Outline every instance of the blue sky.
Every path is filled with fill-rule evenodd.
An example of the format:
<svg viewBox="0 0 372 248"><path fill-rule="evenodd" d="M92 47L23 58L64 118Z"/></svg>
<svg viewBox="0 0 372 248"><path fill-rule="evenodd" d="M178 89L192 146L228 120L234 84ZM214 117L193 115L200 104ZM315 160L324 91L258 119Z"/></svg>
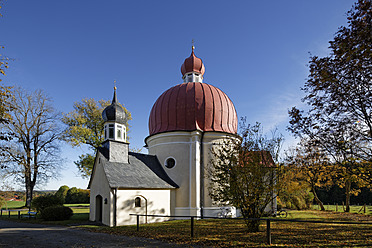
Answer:
<svg viewBox="0 0 372 248"><path fill-rule="evenodd" d="M30 0L5 0L0 21L0 44L4 46L3 54L15 59L10 64L6 77L2 77L5 84L22 86L30 90L42 89L54 100L54 105L60 112L72 111L73 103L84 98L112 99L114 80L118 83L118 99L132 113L130 146L138 148L144 146L144 140L148 134L148 117L152 106L161 93L173 86L182 82L180 68L183 62L191 53L191 39L195 40L195 54L203 60L206 70L203 81L222 89L234 103L239 117L246 116L249 123L260 122L267 131L275 127L286 137L285 147L294 142L285 129L288 122L287 110L294 106L301 106L301 89L308 74L309 54L323 56L328 54L328 43L341 25L346 25L346 13L355 1L347 0L323 0L301 1L295 0L269 1L160 1L141 0L137 1L109 0L105 1L87 0L72 1ZM86 188L88 180L80 178L73 162L78 156L86 151L84 147L72 149L69 145L63 145L62 154L66 161L59 180L52 180L46 185L39 186L39 189L57 189L62 185Z"/></svg>

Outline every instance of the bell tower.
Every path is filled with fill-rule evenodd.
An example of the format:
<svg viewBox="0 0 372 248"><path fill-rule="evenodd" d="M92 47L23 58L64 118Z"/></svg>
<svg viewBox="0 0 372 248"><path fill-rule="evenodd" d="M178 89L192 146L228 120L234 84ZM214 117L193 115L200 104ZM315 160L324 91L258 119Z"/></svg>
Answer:
<svg viewBox="0 0 372 248"><path fill-rule="evenodd" d="M114 87L114 94L113 98L112 103L103 110L102 115L104 122L104 141L101 145L109 150L109 161L114 162L128 163L128 155L129 145L127 142L126 118L127 118L124 109L120 105L117 100L116 87Z"/></svg>

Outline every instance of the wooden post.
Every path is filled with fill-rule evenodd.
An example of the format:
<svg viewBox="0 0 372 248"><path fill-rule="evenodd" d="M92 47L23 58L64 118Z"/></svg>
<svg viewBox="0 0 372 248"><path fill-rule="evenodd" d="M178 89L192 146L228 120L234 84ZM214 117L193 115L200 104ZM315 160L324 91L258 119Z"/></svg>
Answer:
<svg viewBox="0 0 372 248"><path fill-rule="evenodd" d="M267 233L267 244L270 245L271 245L271 232L270 225L270 221L268 218L266 222L267 222L267 231L266 229Z"/></svg>
<svg viewBox="0 0 372 248"><path fill-rule="evenodd" d="M19 220L21 215L20 214L20 210L18 210L18 218Z"/></svg>
<svg viewBox="0 0 372 248"><path fill-rule="evenodd" d="M338 212L338 203L336 203L336 212Z"/></svg>
<svg viewBox="0 0 372 248"><path fill-rule="evenodd" d="M8 216L10 219L10 210L8 210Z"/></svg>
<svg viewBox="0 0 372 248"><path fill-rule="evenodd" d="M366 204L364 204L364 215L366 212Z"/></svg>
<svg viewBox="0 0 372 248"><path fill-rule="evenodd" d="M3 210L1 208L1 212L0 216L2 217L2 214Z"/></svg>
<svg viewBox="0 0 372 248"><path fill-rule="evenodd" d="M139 231L139 217L141 216L137 215L137 231Z"/></svg>
<svg viewBox="0 0 372 248"><path fill-rule="evenodd" d="M194 236L194 217L191 217L191 238L195 237Z"/></svg>

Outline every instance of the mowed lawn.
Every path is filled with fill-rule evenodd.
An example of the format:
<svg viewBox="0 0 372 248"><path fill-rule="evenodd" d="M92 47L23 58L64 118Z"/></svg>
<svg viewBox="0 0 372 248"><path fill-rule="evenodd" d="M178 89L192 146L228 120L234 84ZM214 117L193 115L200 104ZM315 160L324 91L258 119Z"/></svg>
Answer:
<svg viewBox="0 0 372 248"><path fill-rule="evenodd" d="M11 211L6 211L6 205L2 207L2 218L15 220L24 221L32 223L56 224L59 225L66 225L87 223L89 218L89 204L64 204L69 207L73 210L74 215L68 220L64 221L45 221L39 218L31 218L24 217L28 214L28 209L24 207L25 202L19 201L8 201L7 206ZM20 209L23 211L20 211L21 219L19 220L18 211Z"/></svg>
<svg viewBox="0 0 372 248"><path fill-rule="evenodd" d="M2 207L1 209L15 209L24 208L25 204L25 202L23 201L6 201L6 202Z"/></svg>
<svg viewBox="0 0 372 248"><path fill-rule="evenodd" d="M74 215L70 220L64 221L47 222L40 219L30 219L24 218L18 220L17 216L17 212L11 212L11 219L17 221L24 221L32 223L37 223L80 226L82 228L95 232L101 232L120 235L145 237L155 239L186 245L195 245L217 247L268 247L266 240L266 221L261 222L260 231L256 233L247 233L244 221L237 219L195 220L194 231L194 237L190 238L190 220L184 220L168 221L160 223L142 224L138 233L135 226L108 227L97 225L88 221L89 213L89 204L72 204L68 206L73 209ZM286 247L371 247L372 241L372 225L363 224L357 225L324 224L308 223L284 222L271 222L272 242L273 246ZM343 221L364 222L372 223L372 216L368 215L351 213L338 213L329 211L323 212L316 210L297 211L293 210L289 210L287 219L317 220L324 221ZM3 219L8 219L8 216L3 214Z"/></svg>
<svg viewBox="0 0 372 248"><path fill-rule="evenodd" d="M342 205L324 205L324 206L327 211L344 212L343 207ZM353 213L364 213L364 206L362 205L351 205L350 208L350 212ZM364 214L371 215L372 215L372 206L370 205L366 205L365 207L366 209L366 213ZM312 209L316 210L320 210L320 209L319 205L314 205L313 204Z"/></svg>
<svg viewBox="0 0 372 248"><path fill-rule="evenodd" d="M169 221L161 223L145 224L140 225L140 230L138 233L135 226L126 226L110 228L103 226L84 226L92 231L131 236L138 236L162 240L179 244L218 247L268 247L266 240L266 221L261 222L260 231L256 233L247 233L244 221L237 219L219 219L217 220L196 220L194 227L194 238L190 237L190 220L185 220ZM324 224L289 222L271 222L272 244L276 246L285 247L370 247L372 243L372 225L352 225ZM372 223L372 217L364 215L358 214L324 212L313 210L305 211L289 211L289 215L287 219L318 220L323 221L359 221Z"/></svg>

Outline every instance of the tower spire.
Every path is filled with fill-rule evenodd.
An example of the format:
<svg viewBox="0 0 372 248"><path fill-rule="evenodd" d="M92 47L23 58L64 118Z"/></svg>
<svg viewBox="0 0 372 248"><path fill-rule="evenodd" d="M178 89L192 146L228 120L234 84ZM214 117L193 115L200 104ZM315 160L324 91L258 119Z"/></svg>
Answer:
<svg viewBox="0 0 372 248"><path fill-rule="evenodd" d="M117 99L116 90L117 89L116 84L116 80L114 80L114 94L113 98L112 103L117 103Z"/></svg>

